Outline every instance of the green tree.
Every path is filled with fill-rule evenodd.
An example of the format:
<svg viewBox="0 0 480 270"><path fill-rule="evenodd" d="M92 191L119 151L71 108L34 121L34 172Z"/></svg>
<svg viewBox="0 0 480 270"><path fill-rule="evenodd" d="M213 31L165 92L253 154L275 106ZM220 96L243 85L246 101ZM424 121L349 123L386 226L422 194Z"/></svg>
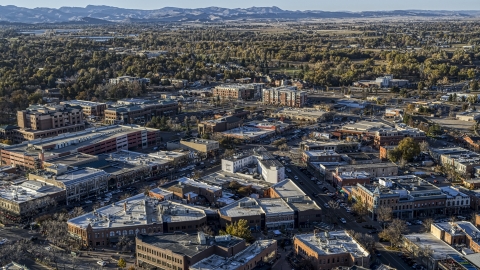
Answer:
<svg viewBox="0 0 480 270"><path fill-rule="evenodd" d="M254 240L253 236L251 235L251 231L248 225L248 221L244 219L241 219L236 222L231 223L226 226L226 231L220 230L219 234L222 235L230 235L242 238L246 240L248 242L253 242Z"/></svg>
<svg viewBox="0 0 480 270"><path fill-rule="evenodd" d="M399 142L397 149L402 153L402 158L408 161L410 161L416 156L420 154L420 144L413 139L414 138L408 137L403 139Z"/></svg>
<svg viewBox="0 0 480 270"><path fill-rule="evenodd" d="M125 260L124 258L120 258L118 261L118 267L122 268L122 269L126 267L126 265L127 265Z"/></svg>
<svg viewBox="0 0 480 270"><path fill-rule="evenodd" d="M397 148L392 149L387 151L387 158L391 161L395 163L399 161L401 159L402 155L401 151L396 147Z"/></svg>

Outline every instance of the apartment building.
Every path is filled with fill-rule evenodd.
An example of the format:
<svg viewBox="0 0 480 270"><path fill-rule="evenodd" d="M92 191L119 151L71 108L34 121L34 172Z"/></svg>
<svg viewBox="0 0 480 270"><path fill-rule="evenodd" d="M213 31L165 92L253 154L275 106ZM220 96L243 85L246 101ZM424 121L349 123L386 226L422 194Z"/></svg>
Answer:
<svg viewBox="0 0 480 270"><path fill-rule="evenodd" d="M392 208L393 216L402 219L410 219L418 217L433 217L440 214L445 214L447 195L443 193L441 189L418 177L413 175L405 175L403 176L379 177L371 184L357 184L352 190L352 194L354 198L359 198L366 203L372 218L376 218L376 212L378 208L384 206Z"/></svg>
<svg viewBox="0 0 480 270"><path fill-rule="evenodd" d="M441 191L446 195L447 195L446 204L446 213L449 215L460 214L465 210L469 209L470 207L470 196L462 192L456 188L450 186L446 186L444 187L440 187Z"/></svg>
<svg viewBox="0 0 480 270"><path fill-rule="evenodd" d="M263 104L268 105L274 105L290 107L302 107L306 104L307 100L307 92L303 91L298 91L296 87L286 86L281 87L267 89L263 89L262 94L262 98Z"/></svg>
<svg viewBox="0 0 480 270"><path fill-rule="evenodd" d="M17 122L20 129L16 131L15 141L32 140L39 138L51 137L66 133L80 131L85 129L85 124L81 107L66 105L30 105L27 109L17 112Z"/></svg>
<svg viewBox="0 0 480 270"><path fill-rule="evenodd" d="M67 221L69 234L73 237L79 239L84 246L106 246L117 243L120 236L134 237L140 234L148 234L177 232L195 232L206 223L207 218L204 210L171 201L162 201L154 194L164 192L158 189L151 189L147 195L142 193L121 201L99 208L94 211Z"/></svg>
<svg viewBox="0 0 480 270"><path fill-rule="evenodd" d="M0 214L5 220L17 223L22 221L22 219L31 217L57 203L65 202L65 191L61 188L36 181L26 181L19 184L8 184L3 186L0 190Z"/></svg>
<svg viewBox="0 0 480 270"><path fill-rule="evenodd" d="M298 234L294 236L293 248L295 254L312 262L314 266L314 269L335 269L341 267L359 266L368 268L370 265L370 253L350 235L345 231L335 231L320 233L315 231L314 233L302 234Z"/></svg>
<svg viewBox="0 0 480 270"><path fill-rule="evenodd" d="M171 100L162 100L158 101L138 99L129 100L119 101L117 105L109 107L105 111L105 122L108 124L130 124L141 123L143 124L149 121L154 117L171 116L176 115L179 111L179 106L177 101Z"/></svg>
<svg viewBox="0 0 480 270"><path fill-rule="evenodd" d="M69 170L67 166L61 164L57 164L47 168L28 175L28 179L55 186L65 191L65 200L67 205L74 204L87 199L88 198L108 192L108 182L110 179L110 175L103 170L91 168L71 169Z"/></svg>
<svg viewBox="0 0 480 270"><path fill-rule="evenodd" d="M426 140L426 135L423 131L416 129L405 129L401 130L395 129L383 129L375 132L374 141L374 146L376 147L392 145L397 145L402 140L407 137L411 137L418 142L422 142Z"/></svg>
<svg viewBox="0 0 480 270"><path fill-rule="evenodd" d="M247 88L246 85L236 84L227 84L229 85L224 85L216 86L213 90L213 96L215 97L219 97L222 99L231 99L250 100L254 98L254 93L255 95L254 89L250 88Z"/></svg>
<svg viewBox="0 0 480 270"><path fill-rule="evenodd" d="M123 126L114 125L96 128L92 128L79 132L67 134L63 134L52 138L40 139L6 147L0 150L0 156L2 164L19 166L25 168L36 169L43 168L44 163L57 158L74 154L79 153L94 155L115 152L124 149L132 149L141 148L143 149L157 145L161 140L160 131L156 129L145 128L136 126Z"/></svg>
<svg viewBox="0 0 480 270"><path fill-rule="evenodd" d="M96 119L97 118L103 118L107 107L106 103L81 100L71 100L69 101L63 101L59 104L74 106L81 107L83 112L84 116Z"/></svg>
<svg viewBox="0 0 480 270"><path fill-rule="evenodd" d="M266 240L258 240L253 244L241 251L233 257L225 257L217 255L212 255L190 266L189 270L216 269L243 270L255 269L257 265L263 265L267 263L272 262L277 255L277 241L272 239Z"/></svg>

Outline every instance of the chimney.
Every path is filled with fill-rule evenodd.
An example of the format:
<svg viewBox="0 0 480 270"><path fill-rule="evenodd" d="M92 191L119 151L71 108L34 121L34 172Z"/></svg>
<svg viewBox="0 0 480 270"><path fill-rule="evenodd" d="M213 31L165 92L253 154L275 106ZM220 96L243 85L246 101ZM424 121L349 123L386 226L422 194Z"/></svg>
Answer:
<svg viewBox="0 0 480 270"><path fill-rule="evenodd" d="M188 202L192 201L191 200L191 195L192 194L188 193Z"/></svg>
<svg viewBox="0 0 480 270"><path fill-rule="evenodd" d="M127 211L127 202L125 201L123 206L125 214Z"/></svg>

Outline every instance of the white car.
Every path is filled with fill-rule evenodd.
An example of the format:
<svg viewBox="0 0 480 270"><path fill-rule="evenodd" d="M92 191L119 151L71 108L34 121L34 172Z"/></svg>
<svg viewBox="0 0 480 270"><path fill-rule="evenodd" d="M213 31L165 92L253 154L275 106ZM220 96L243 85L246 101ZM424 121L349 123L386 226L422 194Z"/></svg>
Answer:
<svg viewBox="0 0 480 270"><path fill-rule="evenodd" d="M324 207L326 208L330 208L330 207L327 202L326 204L325 202Z"/></svg>
<svg viewBox="0 0 480 270"><path fill-rule="evenodd" d="M341 218L340 221L344 224L346 224L346 220L343 218Z"/></svg>
<svg viewBox="0 0 480 270"><path fill-rule="evenodd" d="M298 180L298 175L297 177L295 174L294 179Z"/></svg>
<svg viewBox="0 0 480 270"><path fill-rule="evenodd" d="M91 204L93 202L90 200L85 201L86 204Z"/></svg>
<svg viewBox="0 0 480 270"><path fill-rule="evenodd" d="M107 262L103 261L97 261L97 265L98 264L103 267L104 266L108 265L107 264Z"/></svg>
<svg viewBox="0 0 480 270"><path fill-rule="evenodd" d="M5 238L4 238L0 240L0 245L2 245L8 242L9 241Z"/></svg>
<svg viewBox="0 0 480 270"><path fill-rule="evenodd" d="M407 221L406 224L407 226L411 226L412 224L411 223Z"/></svg>

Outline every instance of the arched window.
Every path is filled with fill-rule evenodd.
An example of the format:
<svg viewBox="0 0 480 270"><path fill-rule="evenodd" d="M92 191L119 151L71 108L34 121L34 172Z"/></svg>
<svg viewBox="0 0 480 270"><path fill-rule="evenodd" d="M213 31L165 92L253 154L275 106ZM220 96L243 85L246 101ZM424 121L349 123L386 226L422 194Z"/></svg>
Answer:
<svg viewBox="0 0 480 270"><path fill-rule="evenodd" d="M134 233L134 231L133 230L129 230L129 235L133 235Z"/></svg>
<svg viewBox="0 0 480 270"><path fill-rule="evenodd" d="M114 231L110 231L110 235L111 237L115 236L115 232Z"/></svg>
<svg viewBox="0 0 480 270"><path fill-rule="evenodd" d="M127 230L124 230L123 233L123 235L127 235Z"/></svg>

